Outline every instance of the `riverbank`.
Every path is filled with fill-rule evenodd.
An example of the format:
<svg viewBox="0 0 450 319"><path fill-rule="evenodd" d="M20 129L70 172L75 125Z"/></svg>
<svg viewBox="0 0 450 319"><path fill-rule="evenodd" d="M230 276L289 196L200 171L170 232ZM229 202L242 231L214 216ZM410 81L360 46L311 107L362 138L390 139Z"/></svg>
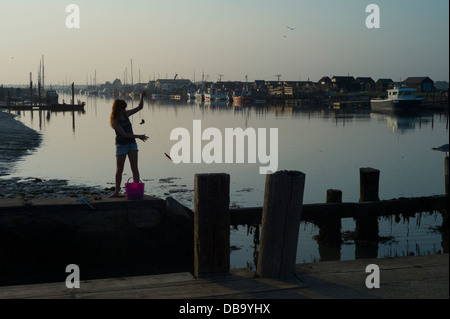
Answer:
<svg viewBox="0 0 450 319"><path fill-rule="evenodd" d="M61 180L55 179L45 180L31 177L23 179L16 177L5 179L0 179L0 199L7 198L20 198L24 199L43 198L57 198L72 197L95 196L109 196L112 192L111 188L92 187L80 185L70 185L67 180Z"/></svg>
<svg viewBox="0 0 450 319"><path fill-rule="evenodd" d="M13 167L15 162L19 161L23 157L37 149L42 141L42 135L15 119L15 115L0 111L0 137L1 135L0 144L0 176L4 176L8 175Z"/></svg>
<svg viewBox="0 0 450 319"><path fill-rule="evenodd" d="M110 188L94 187L89 187L81 185L70 185L67 180L55 179L44 180L39 178L31 177L22 178L14 177L8 177L14 169L15 163L22 160L27 156L33 153L40 145L42 141L42 135L15 119L15 115L0 111L0 150L0 199L5 198L21 198L25 199L34 198L59 198L63 197L102 196L112 193Z"/></svg>

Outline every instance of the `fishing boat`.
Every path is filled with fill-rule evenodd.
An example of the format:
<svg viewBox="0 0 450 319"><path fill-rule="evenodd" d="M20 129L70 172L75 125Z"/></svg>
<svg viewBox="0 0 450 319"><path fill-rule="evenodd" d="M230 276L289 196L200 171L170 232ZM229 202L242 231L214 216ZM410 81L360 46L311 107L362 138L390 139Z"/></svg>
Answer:
<svg viewBox="0 0 450 319"><path fill-rule="evenodd" d="M198 90L195 94L195 99L199 102L201 102L205 100L204 91L200 90Z"/></svg>
<svg viewBox="0 0 450 319"><path fill-rule="evenodd" d="M41 110L60 111L84 111L85 103L86 102L82 102L78 101L78 104L55 103L50 105L41 105L37 107Z"/></svg>
<svg viewBox="0 0 450 319"><path fill-rule="evenodd" d="M212 88L210 88L207 93L204 94L205 98L205 102L216 101L226 101L227 99L227 94L223 93L221 93L218 89Z"/></svg>
<svg viewBox="0 0 450 319"><path fill-rule="evenodd" d="M55 89L50 89L46 91L46 94L45 99L48 105L55 104L59 103L58 102L59 96Z"/></svg>
<svg viewBox="0 0 450 319"><path fill-rule="evenodd" d="M252 92L250 91L246 91L238 92L240 91L235 91L232 96L234 104L235 103L250 103L253 101Z"/></svg>
<svg viewBox="0 0 450 319"><path fill-rule="evenodd" d="M417 110L421 106L422 100L421 98L416 98L417 90L412 88L408 88L404 85L399 87L395 87L392 89L387 90L387 97L383 98L371 99L371 109L374 111L408 111Z"/></svg>

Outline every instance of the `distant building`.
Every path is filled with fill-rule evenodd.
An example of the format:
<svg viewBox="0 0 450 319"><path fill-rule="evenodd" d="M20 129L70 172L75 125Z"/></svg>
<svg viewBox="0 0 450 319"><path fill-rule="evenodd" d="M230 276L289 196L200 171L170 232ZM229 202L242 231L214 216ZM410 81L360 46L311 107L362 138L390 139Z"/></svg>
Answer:
<svg viewBox="0 0 450 319"><path fill-rule="evenodd" d="M332 86L335 88L339 90L350 91L359 91L360 87L353 76L334 76L331 78Z"/></svg>
<svg viewBox="0 0 450 319"><path fill-rule="evenodd" d="M409 77L402 82L411 88L415 88L418 92L432 92L434 88L434 81L432 80L428 77Z"/></svg>
<svg viewBox="0 0 450 319"><path fill-rule="evenodd" d="M169 91L183 88L188 86L192 83L191 82L190 80L182 79L158 79L155 83L155 87L163 91Z"/></svg>
<svg viewBox="0 0 450 319"><path fill-rule="evenodd" d="M332 82L330 78L327 76L323 76L318 82L318 84L319 88L323 89L327 89L331 86Z"/></svg>
<svg viewBox="0 0 450 319"><path fill-rule="evenodd" d="M253 85L254 89L259 90L264 90L266 86L266 81L262 80L255 80Z"/></svg>
<svg viewBox="0 0 450 319"><path fill-rule="evenodd" d="M360 90L363 91L374 91L376 88L376 84L374 80L370 77L357 77L355 81L360 85Z"/></svg>
<svg viewBox="0 0 450 319"><path fill-rule="evenodd" d="M379 91L385 91L391 88L392 88L394 83L392 79L388 78L380 78L376 83L376 90Z"/></svg>

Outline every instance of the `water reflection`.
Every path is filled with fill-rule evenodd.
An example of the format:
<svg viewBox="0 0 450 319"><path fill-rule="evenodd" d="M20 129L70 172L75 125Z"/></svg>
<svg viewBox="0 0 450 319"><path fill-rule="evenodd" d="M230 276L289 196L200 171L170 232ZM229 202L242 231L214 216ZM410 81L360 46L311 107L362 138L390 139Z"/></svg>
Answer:
<svg viewBox="0 0 450 319"><path fill-rule="evenodd" d="M195 101L159 100L145 100L144 109L132 119L136 133L150 133L150 140L140 146L142 169L141 174L146 181L146 194L164 198L171 196L188 207L193 207L193 177L195 173L225 172L231 175L230 201L241 207L257 207L262 205L264 182L252 165L209 165L203 164L173 165L164 155L175 142L169 139L171 130L177 127L191 127L194 119L204 119L204 127L213 126L222 130L228 127L279 127L279 168L300 170L306 172L305 203L317 203L323 201L322 194L328 188L342 189L345 201L356 202L359 194L357 169L369 166L382 170L380 196L385 199L443 194L444 189L442 184L443 170L441 157L430 149L448 141L448 112L425 113L409 116L394 114L374 114L368 107L342 107L338 108L279 104L235 105L217 101L199 103ZM56 113L44 111L10 111L20 115L17 120L42 133L45 139L38 152L17 164L17 176L24 177L52 178L69 180L74 183L106 187L112 185L114 174L114 132L108 124L113 98L87 96L81 99L86 100L85 113L76 112ZM313 240L319 229L314 225L307 223L302 225L298 257L300 262L305 262L338 258L353 259L358 255L355 242L349 240L340 245L326 245ZM440 249L441 238L437 239L435 234L422 234L427 231L422 229L420 249L416 249L415 240L411 234L403 235L405 230L393 230L395 240L377 244L373 251L382 256L408 253L427 250ZM249 235L234 233L231 239L233 245L248 248L232 250L232 258L236 260L237 267L245 266L257 252L257 241L254 237L260 230L252 229ZM342 221L343 232L352 230L352 221ZM177 177L177 184L160 182L169 177ZM138 100L126 99L129 108L137 106ZM388 236L391 225L384 223L384 228Z"/></svg>
<svg viewBox="0 0 450 319"><path fill-rule="evenodd" d="M413 238L415 234L421 227L421 223L426 221L427 218L438 220L448 212L444 211L423 212L404 214L402 219L398 214L390 216L384 216L379 218L380 228L380 236L377 240L371 241L365 241L354 239L354 231L344 231L340 234L342 238L341 242L329 242L321 241L318 235L312 236L318 247L318 256L312 257L310 261L327 261L356 259L379 258L433 254L449 253L448 219L442 218L442 225L432 227L426 224L422 226L426 230L437 234L441 239L440 245L435 246L430 250L423 250L420 243L414 243ZM247 236L252 237L251 249L252 261L247 262L246 267L251 269L256 270L260 240L261 224L255 224L253 225L236 225L232 226L232 231L246 231ZM304 241L300 238L298 245L297 262L303 262L304 254ZM306 221L302 221L299 228L303 230L309 227L318 228L319 226L312 222ZM395 229L403 226L407 229L394 235ZM231 246L232 253L238 251L241 247ZM353 258L348 256L348 250L352 251ZM385 231L390 227L390 232Z"/></svg>
<svg viewBox="0 0 450 319"><path fill-rule="evenodd" d="M431 124L431 128L434 128L434 118L435 114L426 112L418 113L393 113L395 112L386 113L372 112L371 117L377 120L386 122L387 127L390 131L395 132L402 134L406 133L409 131L422 128L422 125ZM447 114L447 123L448 121L448 112Z"/></svg>
<svg viewBox="0 0 450 319"><path fill-rule="evenodd" d="M160 100L146 100L147 105L154 107L169 108L173 109L176 113L180 109L187 109L216 112L217 111L228 114L240 115L244 117L248 117L252 114L258 117L264 117L270 114L274 114L276 118L300 118L332 120L336 126L345 126L354 122L369 121L373 119L380 121L385 121L388 129L392 131L402 134L414 129L421 129L423 124L430 124L433 129L435 116L446 116L446 127L448 130L448 112L442 113L419 112L417 113L400 113L392 112L386 113L372 112L370 107L354 107L336 108L328 106L309 106L278 104L243 104L230 103L226 101L219 101L199 102L195 100L179 101L181 100ZM84 115L85 111L65 111L35 110L17 110L11 109L9 112L19 115L29 113L33 121L35 113L38 113L39 122L38 129L43 129L45 122L50 123L53 113L68 113L72 115L72 126L74 133L76 130L76 117ZM86 96L87 103L86 104L96 117L98 114L98 108L107 105L112 105L114 99L110 97L98 96ZM129 97L125 99L130 108L137 106L137 101Z"/></svg>
<svg viewBox="0 0 450 319"><path fill-rule="evenodd" d="M37 125L40 132L45 131L46 124L50 124L53 117L56 117L57 114L64 116L68 114L71 116L71 120L72 132L76 134L76 118L82 116L86 111L62 111L31 109L20 110L18 109L10 109L9 113L19 116L23 118L30 116L30 123L33 128L36 115L37 113L38 123Z"/></svg>

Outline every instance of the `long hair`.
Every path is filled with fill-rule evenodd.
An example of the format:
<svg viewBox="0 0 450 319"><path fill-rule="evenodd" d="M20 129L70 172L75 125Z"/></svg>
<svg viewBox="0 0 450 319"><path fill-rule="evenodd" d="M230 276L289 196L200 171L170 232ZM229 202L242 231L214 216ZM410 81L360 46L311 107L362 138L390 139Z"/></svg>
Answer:
<svg viewBox="0 0 450 319"><path fill-rule="evenodd" d="M119 121L119 119L121 111L127 107L127 103L123 100L119 99L116 99L113 103L112 107L112 111L110 117L110 124L112 128L113 126L114 121L120 122Z"/></svg>

